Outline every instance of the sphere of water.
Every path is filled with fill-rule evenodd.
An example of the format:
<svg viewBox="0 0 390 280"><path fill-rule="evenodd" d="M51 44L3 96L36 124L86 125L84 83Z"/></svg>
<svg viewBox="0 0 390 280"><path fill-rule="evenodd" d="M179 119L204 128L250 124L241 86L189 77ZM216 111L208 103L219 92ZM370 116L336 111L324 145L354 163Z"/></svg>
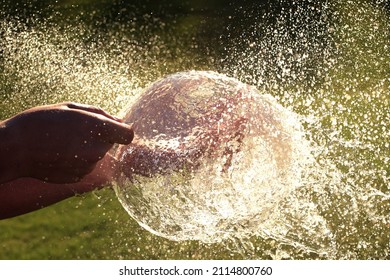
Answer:
<svg viewBox="0 0 390 280"><path fill-rule="evenodd" d="M228 238L256 233L272 214L273 208L295 186L299 176L299 165L297 160L303 157L304 149L300 149L303 139L300 127L295 115L276 103L271 96L262 94L255 88L215 72L192 71L173 74L150 85L129 108L124 120L133 124L135 135L133 143L119 148L116 152L116 157L120 163L117 167L121 175L115 183L114 188L121 203L126 210L141 226L158 235L174 240L184 240L193 239L208 242L216 242Z"/></svg>

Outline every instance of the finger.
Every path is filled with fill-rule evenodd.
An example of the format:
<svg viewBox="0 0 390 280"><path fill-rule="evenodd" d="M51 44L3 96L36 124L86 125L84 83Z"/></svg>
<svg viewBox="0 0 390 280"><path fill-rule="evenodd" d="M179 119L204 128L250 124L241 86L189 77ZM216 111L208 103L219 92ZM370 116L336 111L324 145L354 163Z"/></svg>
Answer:
<svg viewBox="0 0 390 280"><path fill-rule="evenodd" d="M118 122L122 122L121 119L117 118L118 117L113 116L106 112L102 109L94 106L84 104L76 103L66 103L66 106L70 109L80 110L90 112L92 113L101 115Z"/></svg>
<svg viewBox="0 0 390 280"><path fill-rule="evenodd" d="M99 108L92 106L83 104L75 103L67 103L66 106L70 109L77 110L81 110L85 112L91 113L92 117L99 120L96 126L98 134L99 133L103 140L112 144L116 143L123 144L130 144L134 137L134 133L131 125L124 123L119 119L110 115L103 110ZM99 116L99 118L95 117Z"/></svg>
<svg viewBox="0 0 390 280"><path fill-rule="evenodd" d="M117 166L118 164L118 160L112 156L108 154L98 163L98 164L96 168L94 169L94 173L98 176L107 178L107 181L111 181L117 178L117 171L119 170Z"/></svg>
<svg viewBox="0 0 390 280"><path fill-rule="evenodd" d="M134 137L134 132L131 126L123 123L108 119L104 120L102 118L100 123L96 125L96 129L102 140L112 144L116 143L121 144L126 144L126 145L131 143Z"/></svg>
<svg viewBox="0 0 390 280"><path fill-rule="evenodd" d="M47 182L61 184L70 183L74 183L79 181L85 176L93 171L96 165L96 164L86 166L78 167L73 167L61 168L61 172L59 174L57 169L53 168L49 168L35 172L28 176L34 178Z"/></svg>

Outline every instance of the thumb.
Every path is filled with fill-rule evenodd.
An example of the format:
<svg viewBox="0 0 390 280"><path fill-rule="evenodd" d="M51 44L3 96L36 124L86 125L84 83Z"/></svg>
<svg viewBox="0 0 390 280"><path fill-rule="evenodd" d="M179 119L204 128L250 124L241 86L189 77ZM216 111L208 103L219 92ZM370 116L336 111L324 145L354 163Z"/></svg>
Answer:
<svg viewBox="0 0 390 280"><path fill-rule="evenodd" d="M100 136L103 141L113 144L117 143L120 144L130 144L134 137L134 133L131 125L127 125L117 118L112 116L103 110L99 108L93 106L75 103L66 103L64 104L68 109L80 112L86 115L89 115L92 119L92 123L95 123L96 131Z"/></svg>
<svg viewBox="0 0 390 280"><path fill-rule="evenodd" d="M102 122L100 127L97 128L100 130L101 136L103 140L112 144L119 143L117 144L122 144L126 145L131 143L134 137L134 132L132 126L124 123L109 119L108 119L103 122Z"/></svg>

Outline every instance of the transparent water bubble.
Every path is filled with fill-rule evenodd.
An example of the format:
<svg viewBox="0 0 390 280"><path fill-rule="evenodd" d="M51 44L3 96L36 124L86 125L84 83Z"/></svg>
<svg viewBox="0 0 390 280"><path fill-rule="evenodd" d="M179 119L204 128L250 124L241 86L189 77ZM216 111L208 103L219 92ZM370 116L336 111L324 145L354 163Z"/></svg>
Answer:
<svg viewBox="0 0 390 280"><path fill-rule="evenodd" d="M133 124L136 137L131 145L122 147L116 151L116 156L120 161L119 167L121 175L114 188L120 201L129 214L142 226L155 234L174 240L200 240L204 242L217 242L228 238L248 236L257 233L262 226L266 224L278 202L287 196L299 183L301 170L304 164L310 161L310 154L304 138L301 127L295 115L281 106L269 95L261 94L256 88L242 83L235 79L213 72L192 71L173 74L150 85L128 109L125 121Z"/></svg>

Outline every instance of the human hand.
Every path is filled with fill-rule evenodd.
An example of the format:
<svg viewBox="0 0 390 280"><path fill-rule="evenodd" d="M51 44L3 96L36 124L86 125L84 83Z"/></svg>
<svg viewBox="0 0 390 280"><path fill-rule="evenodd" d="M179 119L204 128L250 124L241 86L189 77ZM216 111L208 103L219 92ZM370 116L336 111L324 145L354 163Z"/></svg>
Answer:
<svg viewBox="0 0 390 280"><path fill-rule="evenodd" d="M6 163L1 168L6 171L0 175L0 181L7 181L23 177L30 177L53 183L70 183L80 181L84 176L92 171L97 163L115 143L128 144L132 141L134 134L131 127L123 123L118 119L95 107L73 103L61 103L63 104L50 105L32 108L9 119L2 123L2 146L0 150L1 161Z"/></svg>
<svg viewBox="0 0 390 280"><path fill-rule="evenodd" d="M60 184L51 183L28 177L15 179L4 183L0 183L0 219L10 218L19 215L27 213L48 206L75 195L79 195L87 192L107 186L112 181L115 170L113 167L117 161L111 155L106 154L104 158L98 162L92 172L83 177L79 182Z"/></svg>

